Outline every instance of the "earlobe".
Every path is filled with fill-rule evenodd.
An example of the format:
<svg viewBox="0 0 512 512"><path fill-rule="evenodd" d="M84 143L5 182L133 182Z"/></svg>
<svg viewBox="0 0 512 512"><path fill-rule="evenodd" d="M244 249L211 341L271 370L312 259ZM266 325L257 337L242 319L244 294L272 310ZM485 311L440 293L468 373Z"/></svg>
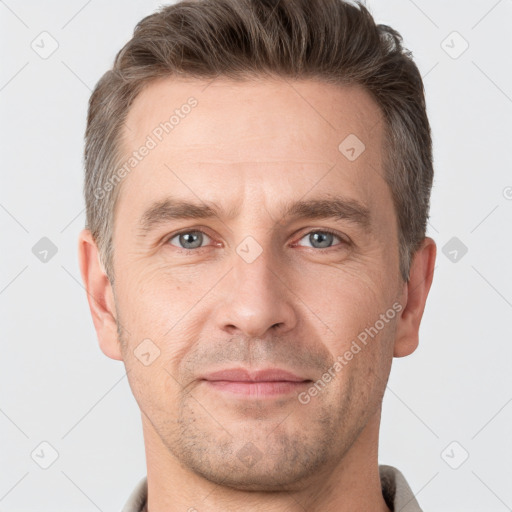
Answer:
<svg viewBox="0 0 512 512"><path fill-rule="evenodd" d="M87 294L87 298L100 347L103 353L114 360L122 360L122 356L117 331L115 304L112 287L100 261L98 248L90 230L84 229L79 233L78 247L79 264L82 278Z"/></svg>
<svg viewBox="0 0 512 512"><path fill-rule="evenodd" d="M398 320L394 348L394 357L403 357L411 354L417 348L419 341L419 329L427 298L432 282L436 256L436 245L433 239L426 236L421 245L414 255L411 265L410 272L409 281L404 283L403 304L404 307Z"/></svg>

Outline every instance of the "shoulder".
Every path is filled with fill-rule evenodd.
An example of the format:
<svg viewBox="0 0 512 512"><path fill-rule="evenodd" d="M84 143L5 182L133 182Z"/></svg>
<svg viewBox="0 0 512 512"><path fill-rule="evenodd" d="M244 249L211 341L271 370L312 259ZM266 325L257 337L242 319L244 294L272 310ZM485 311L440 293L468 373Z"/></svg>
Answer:
<svg viewBox="0 0 512 512"><path fill-rule="evenodd" d="M388 506L391 510L405 512L423 512L414 495L403 474L395 467L387 465L379 465L379 470L383 496Z"/></svg>
<svg viewBox="0 0 512 512"><path fill-rule="evenodd" d="M147 475L138 482L136 486L132 491L130 495L121 512L144 512L146 504L147 498Z"/></svg>

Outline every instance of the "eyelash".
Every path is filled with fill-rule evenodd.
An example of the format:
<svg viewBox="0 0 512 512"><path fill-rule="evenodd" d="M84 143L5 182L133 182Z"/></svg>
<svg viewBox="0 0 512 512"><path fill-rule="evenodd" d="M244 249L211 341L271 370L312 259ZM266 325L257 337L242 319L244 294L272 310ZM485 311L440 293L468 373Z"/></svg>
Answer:
<svg viewBox="0 0 512 512"><path fill-rule="evenodd" d="M332 250L341 245L349 245L352 243L348 238L341 235L337 232L328 228L324 228L320 229L313 229L303 234L298 240L299 241L305 237L313 233L326 233L331 234L339 239L341 243L335 246L323 248L306 247L309 249L322 252ZM203 230L199 229L187 229L171 234L165 241L165 243L170 245L179 252L193 253L193 252L208 248L208 246L189 249L178 247L170 244L170 240L182 234L189 233L201 233L212 239L213 237Z"/></svg>

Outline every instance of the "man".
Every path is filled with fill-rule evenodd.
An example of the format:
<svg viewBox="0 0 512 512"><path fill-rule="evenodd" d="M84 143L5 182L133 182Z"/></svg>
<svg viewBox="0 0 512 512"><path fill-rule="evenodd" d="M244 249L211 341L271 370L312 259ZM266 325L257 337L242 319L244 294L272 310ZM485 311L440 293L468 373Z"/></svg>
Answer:
<svg viewBox="0 0 512 512"><path fill-rule="evenodd" d="M87 225L79 239L80 267L101 349L110 358L122 360L141 413L148 473L132 493L124 511L196 511L419 511L419 505L399 469L377 464L381 405L393 357L409 356L418 346L418 330L433 276L436 245L425 233L433 175L431 138L420 74L394 29L377 25L365 7L337 0L191 0L168 6L142 20L90 97L85 149Z"/></svg>

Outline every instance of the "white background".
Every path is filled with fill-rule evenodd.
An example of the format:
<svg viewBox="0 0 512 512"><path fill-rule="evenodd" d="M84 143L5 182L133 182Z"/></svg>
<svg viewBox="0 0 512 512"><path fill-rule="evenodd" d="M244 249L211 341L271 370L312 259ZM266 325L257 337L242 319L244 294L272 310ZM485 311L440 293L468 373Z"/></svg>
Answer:
<svg viewBox="0 0 512 512"><path fill-rule="evenodd" d="M0 76L1 161L0 226L2 237L0 276L1 340L0 377L0 511L119 511L136 483L146 472L139 410L129 388L122 362L107 359L98 346L78 268L77 236L84 223L82 155L87 103L92 89L130 35L137 21L161 5L155 1L54 0L45 2L7 0L0 2L1 63ZM378 22L391 25L402 34L423 75L434 141L435 175L429 233L438 243L437 266L421 329L420 348L408 358L395 359L383 407L379 462L400 468L425 511L496 512L512 510L512 371L512 268L512 165L511 0L452 1L440 0L369 0L368 5ZM48 469L42 469L30 455L45 440L60 456ZM41 58L30 46L46 30L60 45L48 59ZM31 250L42 237L48 237L59 251L43 264ZM469 250L454 263L441 249L456 236ZM461 37L470 45L464 53L453 59L464 43Z"/></svg>

